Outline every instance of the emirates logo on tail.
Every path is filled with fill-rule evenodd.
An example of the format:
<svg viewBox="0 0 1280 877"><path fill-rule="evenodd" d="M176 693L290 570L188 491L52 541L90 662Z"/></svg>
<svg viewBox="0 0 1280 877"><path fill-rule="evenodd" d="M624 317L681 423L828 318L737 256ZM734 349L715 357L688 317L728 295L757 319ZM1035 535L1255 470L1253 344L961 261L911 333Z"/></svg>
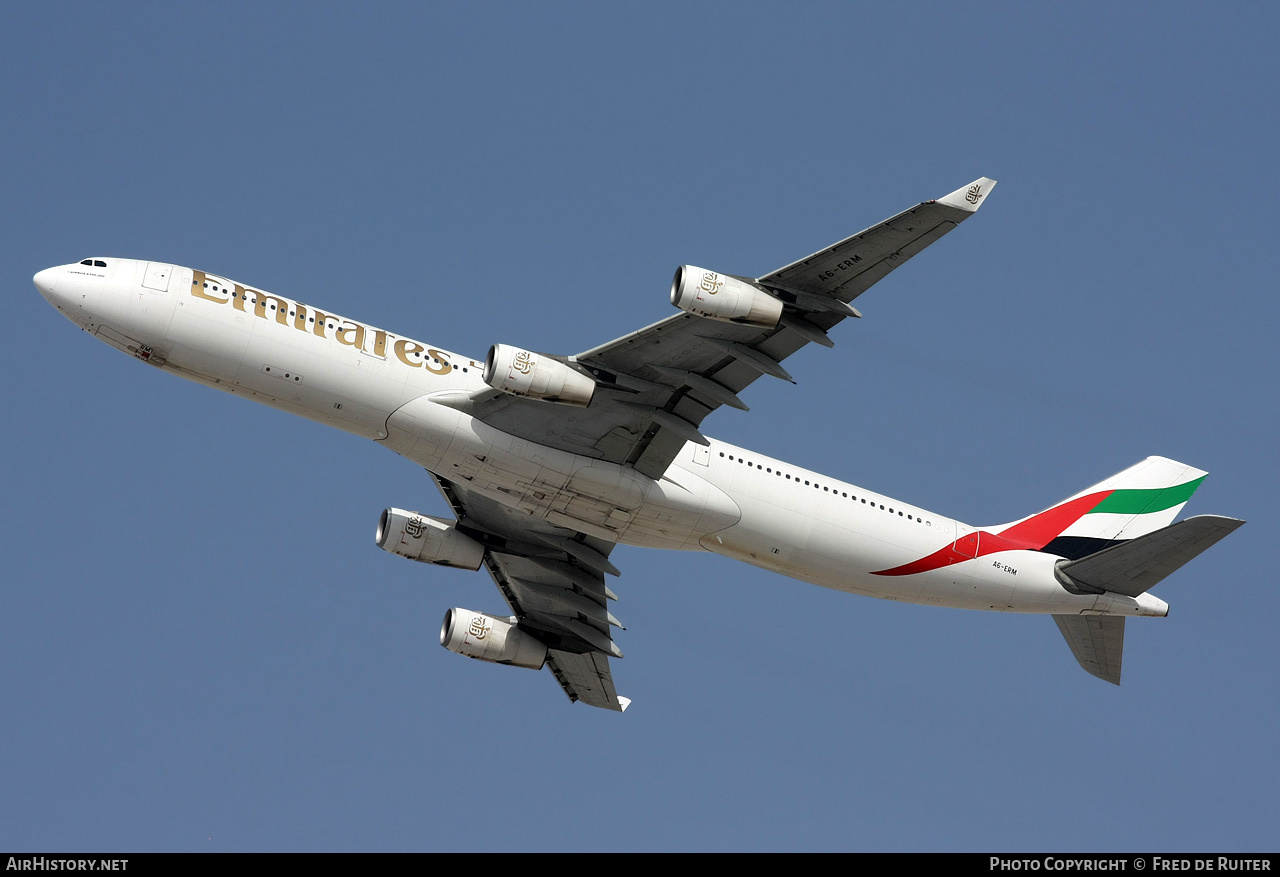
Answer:
<svg viewBox="0 0 1280 877"><path fill-rule="evenodd" d="M980 185L974 184L976 185L971 186L965 196L966 201L971 204L977 204L978 200L980 199L982 190Z"/></svg>

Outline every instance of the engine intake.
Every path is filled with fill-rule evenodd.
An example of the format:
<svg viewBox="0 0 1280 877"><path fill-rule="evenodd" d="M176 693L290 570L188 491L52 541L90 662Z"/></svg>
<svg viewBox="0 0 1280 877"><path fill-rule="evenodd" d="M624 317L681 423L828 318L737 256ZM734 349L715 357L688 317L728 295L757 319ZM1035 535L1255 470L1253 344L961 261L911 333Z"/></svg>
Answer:
<svg viewBox="0 0 1280 877"><path fill-rule="evenodd" d="M540 670L546 660L547 646L519 628L514 617L503 619L461 608L453 608L447 611L442 623L440 635L441 645L453 652L480 660Z"/></svg>
<svg viewBox="0 0 1280 877"><path fill-rule="evenodd" d="M483 560L485 549L483 545L456 529L456 522L395 508L386 508L380 518L376 534L377 546L396 555L418 561L477 571Z"/></svg>
<svg viewBox="0 0 1280 877"><path fill-rule="evenodd" d="M483 379L490 387L512 395L582 407L590 404L596 385L593 380L569 366L551 357L503 344L496 344L491 347L486 358Z"/></svg>
<svg viewBox="0 0 1280 877"><path fill-rule="evenodd" d="M689 313L725 322L741 323L769 328L778 327L784 306L778 299L744 281L691 265L684 265L677 269L671 286L671 303Z"/></svg>

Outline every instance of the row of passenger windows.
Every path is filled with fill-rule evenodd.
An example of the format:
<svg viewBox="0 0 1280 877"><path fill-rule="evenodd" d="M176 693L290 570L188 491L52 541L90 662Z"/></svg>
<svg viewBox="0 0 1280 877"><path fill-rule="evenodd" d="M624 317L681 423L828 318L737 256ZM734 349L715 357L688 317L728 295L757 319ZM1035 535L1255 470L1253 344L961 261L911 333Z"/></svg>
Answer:
<svg viewBox="0 0 1280 877"><path fill-rule="evenodd" d="M226 292L230 294L232 298L236 298L236 293L232 290L226 287L221 287L217 284L211 284L205 281L203 286L217 292ZM257 299L249 299L246 293L241 292L238 296L250 304L256 305ZM334 323L328 323L327 326L330 330L336 328ZM277 305L273 304L269 307L273 311L277 309ZM287 313L291 317L295 316L295 312L291 310ZM309 322L315 323L315 317L310 317ZM192 285L196 285L198 281L193 280Z"/></svg>
<svg viewBox="0 0 1280 877"><path fill-rule="evenodd" d="M106 261L99 260L87 259L81 261L79 264L92 267L99 267L103 268L107 267Z"/></svg>
<svg viewBox="0 0 1280 877"><path fill-rule="evenodd" d="M828 486L807 480L803 480L804 485L808 486L849 499L853 501L868 505L872 508L877 508L910 520L932 527L932 522L912 514L907 514L903 511L892 508L887 508L882 504L878 504L874 501L869 502L865 497L860 499L845 492L834 490ZM785 473L781 470L776 470L747 461L743 458L728 454L727 459L771 474L800 483L801 479L798 475L793 479L792 475ZM720 452L720 457L726 457L726 452Z"/></svg>

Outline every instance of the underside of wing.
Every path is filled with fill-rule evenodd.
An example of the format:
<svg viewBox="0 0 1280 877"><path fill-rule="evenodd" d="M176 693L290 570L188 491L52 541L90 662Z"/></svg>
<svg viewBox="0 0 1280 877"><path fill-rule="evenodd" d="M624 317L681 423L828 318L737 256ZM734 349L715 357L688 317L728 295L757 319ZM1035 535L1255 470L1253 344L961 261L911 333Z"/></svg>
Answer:
<svg viewBox="0 0 1280 877"><path fill-rule="evenodd" d="M617 598L604 582L605 572L617 572L608 559L612 544L530 518L456 484L436 478L437 484L458 517L458 529L485 546L484 564L510 607L519 630L547 646L546 664L571 700L621 712L630 701L617 695L610 672L609 657L623 657L610 635L613 628L622 626L609 610L609 600Z"/></svg>
<svg viewBox="0 0 1280 877"><path fill-rule="evenodd" d="M699 428L706 415L722 405L746 409L737 394L762 375L792 380L781 362L809 342L832 346L828 332L848 316L860 316L848 303L975 212L996 182L983 178L944 197L918 205L798 261L756 279L720 274L684 265L672 286L672 301L686 311L573 357L554 358L596 383L588 405L575 408L493 392L459 402L472 414L498 429L553 447L596 459L627 465L650 477L660 478L688 441L706 444Z"/></svg>
<svg viewBox="0 0 1280 877"><path fill-rule="evenodd" d="M630 705L630 699L617 695L611 675L608 658L599 652L579 653L551 650L547 660L548 666L560 685L573 701L581 701L589 705L623 712Z"/></svg>
<svg viewBox="0 0 1280 877"><path fill-rule="evenodd" d="M923 203L760 278L760 282L768 286L830 296L849 303L892 271L947 233L978 209L997 182L987 178L982 178L939 199Z"/></svg>

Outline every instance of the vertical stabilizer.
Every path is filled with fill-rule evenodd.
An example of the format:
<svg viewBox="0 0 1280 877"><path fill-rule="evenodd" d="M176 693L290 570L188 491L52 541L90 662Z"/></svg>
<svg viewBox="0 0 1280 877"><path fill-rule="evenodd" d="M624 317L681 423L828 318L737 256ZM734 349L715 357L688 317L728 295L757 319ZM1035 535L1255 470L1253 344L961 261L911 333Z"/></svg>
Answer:
<svg viewBox="0 0 1280 877"><path fill-rule="evenodd" d="M1150 457L1040 513L992 530L1008 539L1071 559L1077 559L1169 526L1206 476L1206 471L1162 457Z"/></svg>

